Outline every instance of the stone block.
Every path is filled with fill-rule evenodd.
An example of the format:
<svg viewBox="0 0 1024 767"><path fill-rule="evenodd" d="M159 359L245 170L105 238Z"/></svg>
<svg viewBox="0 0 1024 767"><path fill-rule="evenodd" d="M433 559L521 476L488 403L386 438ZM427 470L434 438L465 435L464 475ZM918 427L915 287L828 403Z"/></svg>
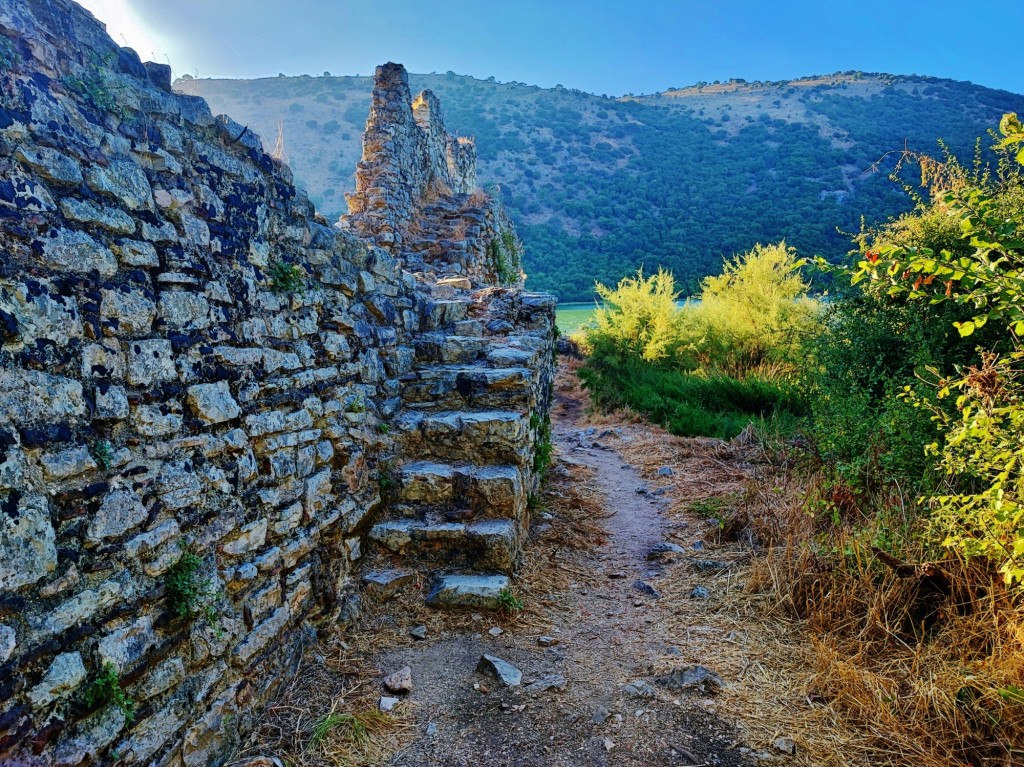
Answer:
<svg viewBox="0 0 1024 767"><path fill-rule="evenodd" d="M128 383L139 386L149 386L153 384L175 380L177 375L171 342L163 339L137 340L128 344L127 365Z"/></svg>
<svg viewBox="0 0 1024 767"><path fill-rule="evenodd" d="M23 495L13 490L6 498L5 506L12 506L16 513L4 513L0 518L0 592L17 589L36 582L56 570L57 556L55 542L56 534L51 522L46 496L39 495Z"/></svg>
<svg viewBox="0 0 1024 767"><path fill-rule="evenodd" d="M112 663L120 674L131 668L144 657L157 641L153 628L152 617L144 616L128 626L115 631L100 639L97 646L98 655L102 664Z"/></svg>
<svg viewBox="0 0 1024 767"><path fill-rule="evenodd" d="M139 290L115 290L103 290L100 308L101 317L113 323L118 336L131 337L150 334L156 314L156 305Z"/></svg>
<svg viewBox="0 0 1024 767"><path fill-rule="evenodd" d="M189 387L187 400L194 413L206 424L216 424L235 419L241 415L241 408L233 397L226 381L219 381L211 384L199 384Z"/></svg>
<svg viewBox="0 0 1024 767"><path fill-rule="evenodd" d="M105 496L97 512L90 521L86 535L88 542L97 543L107 538L122 535L142 523L147 517L147 511L138 495L130 489L113 490Z"/></svg>
<svg viewBox="0 0 1024 767"><path fill-rule="evenodd" d="M34 707L40 708L70 694L85 680L87 675L80 652L70 652L57 655L52 662L42 680L28 692L28 697Z"/></svg>

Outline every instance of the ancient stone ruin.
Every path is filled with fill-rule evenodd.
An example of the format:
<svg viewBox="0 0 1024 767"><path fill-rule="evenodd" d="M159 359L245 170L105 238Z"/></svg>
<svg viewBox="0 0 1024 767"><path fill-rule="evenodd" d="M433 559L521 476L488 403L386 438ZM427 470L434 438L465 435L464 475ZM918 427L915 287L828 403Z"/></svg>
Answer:
<svg viewBox="0 0 1024 767"><path fill-rule="evenodd" d="M252 132L225 116L214 117L203 100L173 93L168 70L115 45L91 16L69 0L0 0L0 763L30 765L122 764L220 765L317 631L336 631L358 618L360 597L384 598L409 584L408 567L425 568L434 605L495 606L522 556L529 494L537 484L537 444L546 440L552 366L554 300L522 291L518 239L497 202L475 189L474 147L446 133L436 99L427 92L412 100L404 70L391 63L379 69L351 215L335 227L324 220Z"/></svg>

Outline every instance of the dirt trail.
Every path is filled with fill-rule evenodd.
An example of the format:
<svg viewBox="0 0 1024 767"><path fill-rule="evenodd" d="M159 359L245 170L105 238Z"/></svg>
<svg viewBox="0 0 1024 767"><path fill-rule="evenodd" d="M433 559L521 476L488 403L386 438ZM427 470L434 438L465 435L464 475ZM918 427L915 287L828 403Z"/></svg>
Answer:
<svg viewBox="0 0 1024 767"><path fill-rule="evenodd" d="M714 697L692 691L672 691L655 683L656 672L689 665L694 653L672 643L673 606L649 582L665 575L661 564L646 560L651 548L673 534L677 541L694 535L694 520L667 521L668 499L651 488L612 445L632 439L621 430L580 426L580 403L562 394L553 429L559 461L555 473L584 475L585 493L602 495L604 539L589 548L548 550L529 546L527 557L550 556L539 576L540 586L526 589L527 611L516 619L501 619L487 614L434 624L425 642L405 641L372 659L385 674L409 664L413 672L414 691L400 706L415 720L417 736L389 762L395 767L486 765L493 767L711 765L753 765L731 725L717 717ZM475 671L483 653L499 656L523 671L523 685L513 688ZM556 675L564 678L564 688L530 693L529 683ZM396 615L393 622L396 638L417 622L417 615ZM532 532L543 542L546 529L558 526L557 517L546 523L542 512ZM638 680L648 683L647 695L623 687ZM553 646L541 646L542 635L555 639Z"/></svg>

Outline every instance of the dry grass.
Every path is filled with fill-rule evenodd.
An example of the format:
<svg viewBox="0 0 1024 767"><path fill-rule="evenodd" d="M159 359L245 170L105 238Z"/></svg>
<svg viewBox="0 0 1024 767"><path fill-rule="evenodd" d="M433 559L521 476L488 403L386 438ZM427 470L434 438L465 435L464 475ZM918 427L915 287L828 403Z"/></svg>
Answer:
<svg viewBox="0 0 1024 767"><path fill-rule="evenodd" d="M731 442L673 437L659 428L638 424L634 413L616 413L588 418L593 425L615 427L622 437L613 444L633 463L653 488L664 488L684 523L676 542L707 536L719 544L705 555L731 565L717 574L698 576L679 565L656 584L675 612L668 628L690 662L710 664L731 683L719 697L717 707L737 716L752 746L770 751L775 737L793 737L798 745L795 765L950 767L1024 765L1024 649L1024 608L993 572L978 564L947 560L938 563L953 584L949 595L933 594L919 577L902 577L879 561L871 550L873 517L842 490L791 464L786 454L768 454L743 435ZM690 590L700 583L716 594L711 604L690 598ZM898 508L889 514L909 519L912 513ZM673 477L658 476L661 466L673 468ZM828 513L811 514L809 500ZM694 531L694 515L709 519ZM679 664L679 658L665 658L665 668ZM565 381L566 392L586 395ZM896 497L884 501L898 507Z"/></svg>
<svg viewBox="0 0 1024 767"><path fill-rule="evenodd" d="M383 764L407 739L413 726L403 703L387 715L378 709L379 690L375 680L379 672L346 647L346 643L336 640L329 645L322 645L314 652L307 652L296 674L274 703L267 707L248 743L230 764L242 765L261 756L267 765L272 764L271 758L291 767L360 767Z"/></svg>

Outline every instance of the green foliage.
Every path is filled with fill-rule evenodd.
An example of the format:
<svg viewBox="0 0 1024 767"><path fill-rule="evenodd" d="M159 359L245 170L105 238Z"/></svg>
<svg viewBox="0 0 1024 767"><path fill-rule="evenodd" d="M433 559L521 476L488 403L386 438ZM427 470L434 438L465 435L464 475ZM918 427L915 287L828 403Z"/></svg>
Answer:
<svg viewBox="0 0 1024 767"><path fill-rule="evenodd" d="M135 714L135 701L127 695L121 685L117 668L108 661L93 677L83 692L83 700L86 706L90 708L113 705L121 711L127 723L133 722Z"/></svg>
<svg viewBox="0 0 1024 767"><path fill-rule="evenodd" d="M505 588L500 593L498 599L501 608L504 612L511 613L521 611L525 606L523 600L516 596L512 590Z"/></svg>
<svg viewBox="0 0 1024 767"><path fill-rule="evenodd" d="M671 273L660 268L656 274L645 278L641 269L635 277L624 277L613 290L597 282L595 289L605 304L593 314L593 328L586 331L586 339L593 345L613 349L619 354L652 362L675 359L683 342L681 331L682 316L676 304L679 296Z"/></svg>
<svg viewBox="0 0 1024 767"><path fill-rule="evenodd" d="M538 431L534 451L533 468L534 472L538 477L543 478L550 467L553 456L553 449L550 417L545 417L542 423L532 426L536 415L531 415L531 426Z"/></svg>
<svg viewBox="0 0 1024 767"><path fill-rule="evenodd" d="M759 423L762 431L792 432L796 426L797 416L804 412L805 406L797 388L787 381L748 376L742 380L719 374L688 373L631 359L591 356L579 374L597 406L603 409L628 408L642 414L679 436L708 436L728 439L737 435L751 422Z"/></svg>
<svg viewBox="0 0 1024 767"><path fill-rule="evenodd" d="M492 239L488 245L488 253L490 260L498 279L498 285L507 286L515 285L519 280L522 264L523 247L515 232L510 229L505 229L498 238Z"/></svg>
<svg viewBox="0 0 1024 767"><path fill-rule="evenodd" d="M862 257L849 271L853 283L861 286L867 301L893 315L892 309L919 320L896 342L879 339L880 348L912 344L888 363L883 402L892 403L894 394L905 404L904 421L891 431L922 434L921 423L930 418L933 438L924 440L930 469L942 479L930 488L925 485L919 503L928 513L932 539L968 558L981 557L993 563L1008 584L1024 582L1024 409L1020 379L1024 352L1006 349L1024 329L1024 199L1020 169L1013 163L1002 163L995 183L982 173L967 174L954 160L941 163L925 158L920 159L923 183L928 184L932 198L914 213L872 237L861 236ZM1024 141L1024 130L1013 114L1003 118L998 150L1011 151ZM840 366L851 380L863 374L864 349ZM980 343L982 363L964 370L964 349ZM868 400L861 421L877 424L881 410L871 413ZM934 363L925 368L935 385L923 388L921 363ZM906 369L915 363L915 380L911 380ZM1015 163L1024 163L1024 154L1016 154Z"/></svg>
<svg viewBox="0 0 1024 767"><path fill-rule="evenodd" d="M13 67L17 54L13 44L7 37L0 36L0 72L4 72L8 71Z"/></svg>
<svg viewBox="0 0 1024 767"><path fill-rule="evenodd" d="M797 361L805 340L818 331L819 304L806 296L809 286L799 271L805 262L797 260L794 250L781 243L767 246L755 245L752 250L726 262L720 275L703 280L699 304L687 307L693 325L702 338L694 343L701 361L739 377L767 363L784 363Z"/></svg>
<svg viewBox="0 0 1024 767"><path fill-rule="evenodd" d="M333 712L315 722L309 741L309 748L315 748L325 741L332 732L339 731L343 733L344 739L356 744L366 744L370 738L366 724L357 716L348 712Z"/></svg>
<svg viewBox="0 0 1024 767"><path fill-rule="evenodd" d="M190 619L201 616L212 626L217 627L216 601L219 593L212 579L203 577L202 572L204 561L198 554L188 548L182 543L182 553L177 562L169 568L165 577L165 587L169 608L180 618Z"/></svg>
<svg viewBox="0 0 1024 767"><path fill-rule="evenodd" d="M927 500L931 510L931 524L944 546L957 549L967 557L984 557L994 562L1007 583L1024 583L1024 439L1024 385L1020 382L1024 369L1024 352L1015 352L1000 359L992 353L984 354L982 364L939 390L940 399L956 394L956 413L953 417L939 408L931 407L945 437L944 443L932 442L928 447L928 454L937 457L939 467L950 478L949 486L965 489L960 492L936 495Z"/></svg>
<svg viewBox="0 0 1024 767"><path fill-rule="evenodd" d="M271 263L269 267L270 287L273 292L283 294L303 293L305 286L305 272L301 267L283 262L276 261Z"/></svg>
<svg viewBox="0 0 1024 767"><path fill-rule="evenodd" d="M1008 108L1024 114L1024 97L966 83L925 77L847 76L835 85L810 89L777 82L752 91L708 97L704 116L685 98L608 99L563 89L549 90L516 84L489 83L467 77L411 74L412 92L430 88L442 100L448 127L476 137L481 178L501 178L501 196L515 222L526 249L524 266L532 289L551 291L564 301L592 301L594 279L611 286L642 267L650 274L659 264L672 271L684 292L696 292L701 278L718 270L721 255L746 251L756 243L785 239L802 254L820 254L835 262L843 259L850 243L840 231L857 231L861 215L876 224L913 206L885 173L866 172L887 152L907 146L928 150L941 135L953 151L969 157L976 141ZM320 92L344 98L341 114L317 111L319 120L338 119L353 138L344 148L347 164L338 174L329 171L321 158L338 156L338 136L318 130L303 153L292 152L292 163L315 197L351 178L370 105L372 80L339 77L305 82L297 78L238 81L196 80L189 84L219 112L230 114L263 135L274 135L288 103L302 100L312 114ZM734 105L732 120L723 127L713 116ZM885 159L880 167L890 171L893 160ZM252 95L267 96L262 107ZM881 87L894 81L907 87Z"/></svg>
<svg viewBox="0 0 1024 767"><path fill-rule="evenodd" d="M108 440L97 440L91 445L90 450L91 455L103 471L109 471L111 467L113 458L113 450L111 444Z"/></svg>
<svg viewBox="0 0 1024 767"><path fill-rule="evenodd" d="M75 75L70 73L60 79L67 89L83 98L98 111L114 115L123 121L130 115L130 111L118 101L124 95L124 87L108 74L112 69L112 53L104 59L93 53Z"/></svg>

